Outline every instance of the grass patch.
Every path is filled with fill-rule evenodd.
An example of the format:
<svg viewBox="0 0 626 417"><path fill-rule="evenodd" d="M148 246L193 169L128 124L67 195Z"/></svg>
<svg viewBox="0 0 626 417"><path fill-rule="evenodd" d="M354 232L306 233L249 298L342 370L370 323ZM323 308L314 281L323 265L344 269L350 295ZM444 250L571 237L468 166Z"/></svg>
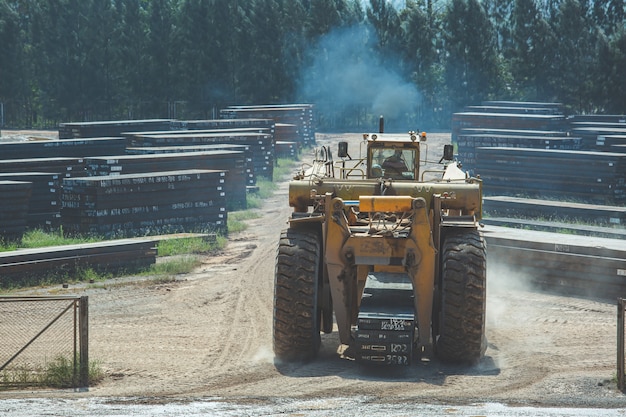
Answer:
<svg viewBox="0 0 626 417"><path fill-rule="evenodd" d="M169 276L189 273L202 264L201 260L198 256L190 255L184 255L175 257L164 262L160 262L152 265L143 275L162 275Z"/></svg>
<svg viewBox="0 0 626 417"><path fill-rule="evenodd" d="M55 359L43 366L19 366L3 370L0 374L0 390L4 390L17 387L24 388L22 387L36 386L54 388L71 388L80 386L80 377L79 362L65 356L57 356ZM97 384L105 377L99 361L90 361L88 365L88 385L91 386Z"/></svg>
<svg viewBox="0 0 626 417"><path fill-rule="evenodd" d="M222 248L226 242L226 238L220 235L214 235L207 238L203 237L182 238L163 240L158 243L158 257L169 256L194 253L197 254L207 253L216 249Z"/></svg>
<svg viewBox="0 0 626 417"><path fill-rule="evenodd" d="M255 219L260 217L260 214L254 211L250 210L243 210L229 213L227 222L228 228L229 233L233 233L240 232L246 229L247 225L244 221Z"/></svg>
<svg viewBox="0 0 626 417"><path fill-rule="evenodd" d="M248 194L247 199L248 209L257 209L263 207L264 200L272 196L275 191L279 186L275 183L266 179L258 179L257 182L258 191L255 193Z"/></svg>
<svg viewBox="0 0 626 417"><path fill-rule="evenodd" d="M54 231L47 232L40 229L34 229L26 232L20 242L0 242L0 252L11 251L19 249L29 249L45 247L98 242L103 239L96 237L77 237L69 238L64 236L62 229Z"/></svg>

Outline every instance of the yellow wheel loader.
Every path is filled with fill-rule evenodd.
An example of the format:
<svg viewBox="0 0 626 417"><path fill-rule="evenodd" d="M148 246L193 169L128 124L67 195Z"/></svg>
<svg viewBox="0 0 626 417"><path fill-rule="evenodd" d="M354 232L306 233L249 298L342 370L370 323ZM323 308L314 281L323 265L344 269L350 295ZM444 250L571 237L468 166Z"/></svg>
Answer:
<svg viewBox="0 0 626 417"><path fill-rule="evenodd" d="M446 145L437 169L426 169L420 152L426 145L426 134L413 132L401 135L384 134L382 118L379 133L364 134L359 157L351 159L347 142L339 142L337 161L328 147L318 148L312 163L298 172L289 185L289 204L293 209L288 228L281 233L276 256L273 324L273 348L278 361L300 361L313 359L321 347L321 333L338 332L340 343L337 350L340 356L369 364L406 365L433 353L443 362L476 363L483 357L485 350L486 252L484 239L479 229L482 210L482 185L480 180L466 175L454 159L452 145Z"/></svg>

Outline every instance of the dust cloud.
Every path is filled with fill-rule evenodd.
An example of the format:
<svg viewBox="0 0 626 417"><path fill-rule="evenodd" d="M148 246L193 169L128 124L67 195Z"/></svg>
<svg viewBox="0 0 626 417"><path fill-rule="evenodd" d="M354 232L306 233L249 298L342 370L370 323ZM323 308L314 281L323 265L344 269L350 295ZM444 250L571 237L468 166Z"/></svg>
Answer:
<svg viewBox="0 0 626 417"><path fill-rule="evenodd" d="M305 101L314 102L321 113L344 109L366 107L376 117L383 114L392 128L394 120L403 122L413 114L420 100L420 94L414 84L404 77L400 68L400 59L390 57L392 53L385 50L385 59L376 51L377 37L371 29L364 26L355 26L335 30L323 36L311 52L311 62L301 73L299 81L299 94ZM407 123L397 123L405 129Z"/></svg>

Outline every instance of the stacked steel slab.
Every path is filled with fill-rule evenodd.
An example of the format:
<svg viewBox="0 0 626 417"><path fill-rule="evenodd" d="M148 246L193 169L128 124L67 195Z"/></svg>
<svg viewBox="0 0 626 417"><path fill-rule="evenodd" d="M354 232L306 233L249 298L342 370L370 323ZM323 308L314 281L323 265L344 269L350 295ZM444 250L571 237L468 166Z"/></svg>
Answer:
<svg viewBox="0 0 626 417"><path fill-rule="evenodd" d="M2 279L0 287L23 283L32 284L31 278L45 279L47 274L56 274L60 271L67 273L72 273L79 269L92 269L102 272L117 272L121 270L127 273L145 268L156 262L157 249L155 239L129 239L82 244L30 249L23 249L0 253L0 275Z"/></svg>
<svg viewBox="0 0 626 417"><path fill-rule="evenodd" d="M497 146L528 148L547 149L576 150L581 148L581 139L575 137L548 135L544 135L539 132L531 131L526 134L515 134L500 132L474 133L470 133L463 131L457 135L457 146L459 159L462 163L464 168L471 171L476 169L477 150L483 147L499 147Z"/></svg>
<svg viewBox="0 0 626 417"><path fill-rule="evenodd" d="M256 178L254 172L252 147L249 145L223 144L215 144L213 145L181 146L147 147L130 147L126 148L126 154L131 155L138 155L155 154L170 153L193 152L220 151L234 151L241 152L244 157L245 186L252 186L256 184Z"/></svg>
<svg viewBox="0 0 626 417"><path fill-rule="evenodd" d="M454 114L452 120L452 137L454 141L462 129L471 128L484 128L495 129L518 130L533 130L566 131L567 125L565 115L543 114L507 113L486 113L474 111L475 112L463 112Z"/></svg>
<svg viewBox="0 0 626 417"><path fill-rule="evenodd" d="M488 101L479 106L469 106L462 112L454 114L452 120L452 140L457 146L458 157L466 169L473 174L476 167L477 149L481 147L517 147L547 149L581 149L581 139L574 137L569 137L566 131L566 119L558 103L517 102L501 101Z"/></svg>
<svg viewBox="0 0 626 417"><path fill-rule="evenodd" d="M61 177L58 173L42 172L17 172L13 173L0 173L0 181L20 181L32 183L32 191L26 213L27 226L31 229L40 228L47 230L57 228L60 224L61 190ZM3 200L8 197L3 195Z"/></svg>
<svg viewBox="0 0 626 417"><path fill-rule="evenodd" d="M170 130L171 119L149 119L147 120L129 120L107 121L81 122L77 122L63 123L59 124L59 139L83 138L102 137L120 137L122 132L142 131L153 130Z"/></svg>
<svg viewBox="0 0 626 417"><path fill-rule="evenodd" d="M275 138L275 152L277 157L284 158L296 159L299 155L301 147L298 137L298 126L293 124L280 123L276 123Z"/></svg>
<svg viewBox="0 0 626 417"><path fill-rule="evenodd" d="M626 275L626 246L622 240L589 237L487 226L484 233L488 247L488 264L492 266L502 265L506 267L505 274L501 271L493 276L507 276L511 286L516 280L522 287L530 283L544 289L555 290L562 293L611 299L626 295L626 287L624 279Z"/></svg>
<svg viewBox="0 0 626 417"><path fill-rule="evenodd" d="M20 241L27 226L27 215L32 188L32 183L28 182L20 181L0 180L0 195L3 197L0 200L0 233L3 241Z"/></svg>
<svg viewBox="0 0 626 417"><path fill-rule="evenodd" d="M94 138L58 140L16 141L4 141L0 142L0 158L5 159L47 158L54 157L77 157L118 154L124 154L126 143L123 137L100 137Z"/></svg>
<svg viewBox="0 0 626 417"><path fill-rule="evenodd" d="M249 146L253 157L254 178L263 177L272 180L275 155L273 134L261 133L254 131L241 131L235 128L233 131L197 130L187 130L164 132L144 132L123 134L127 137L127 146L132 148L143 147L186 146L194 146L216 144L232 144Z"/></svg>
<svg viewBox="0 0 626 417"><path fill-rule="evenodd" d="M127 237L179 232L225 231L227 218L226 203L226 195L223 189L227 172L219 170L182 170L176 171L118 175L114 176L72 178L63 180L63 190L61 215L64 234L94 235L109 238L122 236Z"/></svg>
<svg viewBox="0 0 626 417"><path fill-rule="evenodd" d="M490 215L486 220L491 224L492 217L512 218L536 218L557 221L567 221L571 223L578 223L582 222L589 223L589 219L593 219L593 225L610 226L626 226L626 207L579 203L535 199L504 196L484 196L483 201L483 210Z"/></svg>
<svg viewBox="0 0 626 417"><path fill-rule="evenodd" d="M172 121L171 126L171 130L216 130L233 129L237 130L248 129L256 129L257 132L262 133L274 134L275 126L275 120L268 118L263 119L253 118L248 118L244 119L219 119Z"/></svg>
<svg viewBox="0 0 626 417"><path fill-rule="evenodd" d="M626 153L620 153L543 149L491 147L477 149L476 170L484 181L484 195L511 195L538 198L575 200L581 202L604 204L626 204Z"/></svg>
<svg viewBox="0 0 626 417"><path fill-rule="evenodd" d="M29 229L40 228L47 230L57 228L60 224L60 195L61 179L76 176L84 176L84 159L75 157L62 157L54 158L5 159L0 160L0 175L6 179L32 182L33 189L29 205L24 211L27 221L27 225ZM3 199L10 198L3 195Z"/></svg>
<svg viewBox="0 0 626 417"><path fill-rule="evenodd" d="M626 145L626 115L576 115L569 118L572 135L580 136L583 140L583 147L588 150L607 151L613 151L612 146Z"/></svg>
<svg viewBox="0 0 626 417"><path fill-rule="evenodd" d="M315 129L314 106L310 104L285 104L283 105L265 105L243 106L230 106L225 109L220 110L221 118L226 119L268 118L273 120L277 123L292 124L296 126L298 131L297 141L303 146L311 146L315 145Z"/></svg>
<svg viewBox="0 0 626 417"><path fill-rule="evenodd" d="M62 177L83 176L85 169L83 158L73 157L51 157L49 158L6 159L0 160L0 171L5 173L26 172L47 172L59 174Z"/></svg>
<svg viewBox="0 0 626 417"><path fill-rule="evenodd" d="M177 171L185 169L210 169L225 170L227 173L224 186L227 198L227 205L229 210L246 209L246 176L244 171L245 159L243 152L224 150L209 150L211 151L134 155L127 155L85 158L86 172L88 176L105 176L166 171Z"/></svg>

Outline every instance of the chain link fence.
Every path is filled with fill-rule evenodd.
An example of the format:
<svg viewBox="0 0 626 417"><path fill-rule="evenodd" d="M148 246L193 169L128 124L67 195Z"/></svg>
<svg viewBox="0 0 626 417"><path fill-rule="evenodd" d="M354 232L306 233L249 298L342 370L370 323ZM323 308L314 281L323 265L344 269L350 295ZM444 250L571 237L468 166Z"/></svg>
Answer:
<svg viewBox="0 0 626 417"><path fill-rule="evenodd" d="M88 297L14 297L0 296L0 389L28 386L83 387L88 386Z"/></svg>

